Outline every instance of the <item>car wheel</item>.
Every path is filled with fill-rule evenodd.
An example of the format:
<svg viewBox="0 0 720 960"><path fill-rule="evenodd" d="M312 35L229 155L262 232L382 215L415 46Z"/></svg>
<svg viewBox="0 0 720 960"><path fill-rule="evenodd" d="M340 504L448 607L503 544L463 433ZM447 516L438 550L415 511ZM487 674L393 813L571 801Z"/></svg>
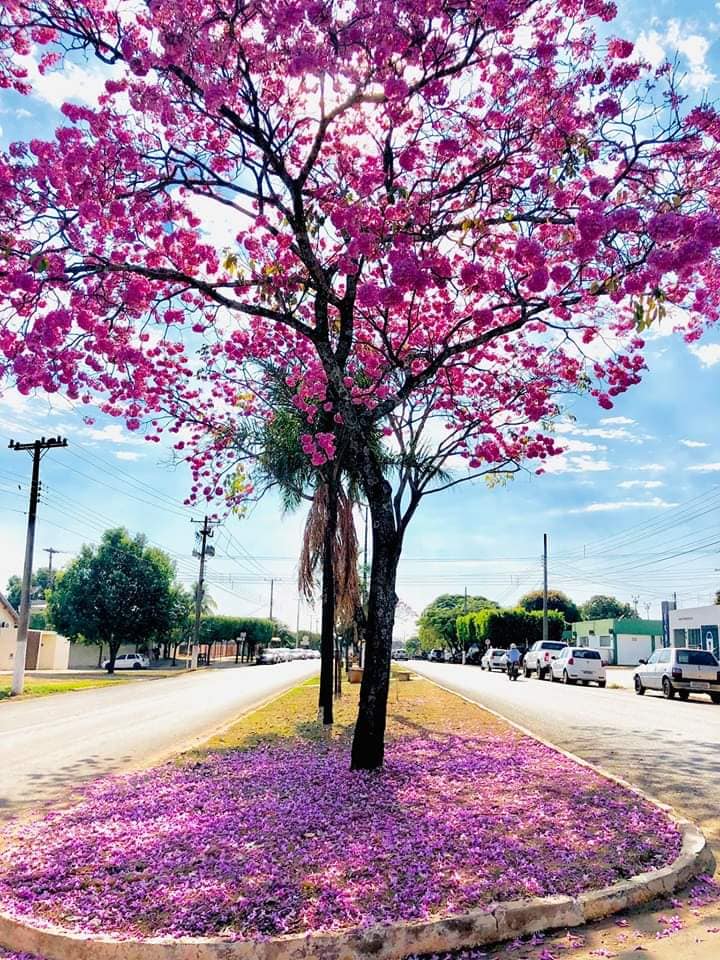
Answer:
<svg viewBox="0 0 720 960"><path fill-rule="evenodd" d="M713 704L720 704L720 693L710 693L710 698Z"/></svg>
<svg viewBox="0 0 720 960"><path fill-rule="evenodd" d="M137 663L137 662L133 664L133 670L141 670L141 664Z"/></svg>
<svg viewBox="0 0 720 960"><path fill-rule="evenodd" d="M681 701L688 701L689 697L689 691L685 690L679 690L678 695Z"/></svg>
<svg viewBox="0 0 720 960"><path fill-rule="evenodd" d="M537 666L537 677L539 680L543 680L543 671L539 663Z"/></svg>
<svg viewBox="0 0 720 960"><path fill-rule="evenodd" d="M531 675L531 671L526 667L524 667L523 670L523 674L525 678L525 679L529 679Z"/></svg>
<svg viewBox="0 0 720 960"><path fill-rule="evenodd" d="M635 693L640 696L644 695L645 691L645 688L640 680L639 676L634 676L634 685Z"/></svg>
<svg viewBox="0 0 720 960"><path fill-rule="evenodd" d="M675 690L672 685L670 681L667 677L664 677L662 681L662 688L663 696L667 699L673 699L675 695Z"/></svg>
<svg viewBox="0 0 720 960"><path fill-rule="evenodd" d="M571 685L575 684L575 680L572 680L569 676L566 670L564 670L563 673L563 683L567 685Z"/></svg>
<svg viewBox="0 0 720 960"><path fill-rule="evenodd" d="M550 670L550 674L549 678L551 683L552 683L556 682L557 678L551 668Z"/></svg>
<svg viewBox="0 0 720 960"><path fill-rule="evenodd" d="M606 680L600 680L602 681L598 681L598 687L601 688L605 688L606 686Z"/></svg>

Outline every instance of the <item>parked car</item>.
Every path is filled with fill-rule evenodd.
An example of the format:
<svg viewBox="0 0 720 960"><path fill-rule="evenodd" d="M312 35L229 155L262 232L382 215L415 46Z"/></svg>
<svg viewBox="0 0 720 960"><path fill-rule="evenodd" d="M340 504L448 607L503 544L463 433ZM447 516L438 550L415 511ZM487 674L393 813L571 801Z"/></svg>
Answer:
<svg viewBox="0 0 720 960"><path fill-rule="evenodd" d="M137 670L144 669L148 669L150 665L149 659L144 655L138 653L120 654L115 659L114 670L132 669ZM103 666L107 671L110 667L110 659L104 661Z"/></svg>
<svg viewBox="0 0 720 960"><path fill-rule="evenodd" d="M497 648L489 647L483 655L480 663L481 669L486 669L491 672L494 670L503 670L505 667L505 660L506 650L502 648Z"/></svg>
<svg viewBox="0 0 720 960"><path fill-rule="evenodd" d="M544 679L549 676L551 661L557 657L568 645L559 641L536 641L526 653L523 664L524 676L528 679L534 671L539 679Z"/></svg>
<svg viewBox="0 0 720 960"><path fill-rule="evenodd" d="M481 649L476 645L469 647L466 653L466 664L471 665L481 665L482 655Z"/></svg>
<svg viewBox="0 0 720 960"><path fill-rule="evenodd" d="M403 650L395 651L394 658L397 661L406 661L410 659L406 651Z"/></svg>
<svg viewBox="0 0 720 960"><path fill-rule="evenodd" d="M648 690L661 690L666 699L672 699L677 694L681 700L687 700L691 693L707 693L714 704L720 704L720 664L715 656L709 651L686 647L669 647L655 650L647 661L641 660L634 672L634 687L637 694L642 695Z"/></svg>
<svg viewBox="0 0 720 960"><path fill-rule="evenodd" d="M428 655L428 660L432 662L445 662L445 655L443 650L439 648L431 650Z"/></svg>
<svg viewBox="0 0 720 960"><path fill-rule="evenodd" d="M567 684L574 684L579 681L586 685L593 682L604 688L606 684L606 671L600 652L594 649L573 647L567 647L561 650L556 658L550 660L550 681L561 681Z"/></svg>

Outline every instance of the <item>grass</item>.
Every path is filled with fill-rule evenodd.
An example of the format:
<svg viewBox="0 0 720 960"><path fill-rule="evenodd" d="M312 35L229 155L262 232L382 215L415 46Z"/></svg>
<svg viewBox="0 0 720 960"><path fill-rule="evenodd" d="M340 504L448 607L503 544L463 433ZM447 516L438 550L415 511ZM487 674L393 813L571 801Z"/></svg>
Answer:
<svg viewBox="0 0 720 960"><path fill-rule="evenodd" d="M29 678L25 682L23 695L14 699L27 699L100 687L127 682L126 678L70 679L64 680L42 679L35 679ZM10 699L11 679L7 678L0 678L0 701Z"/></svg>
<svg viewBox="0 0 720 960"><path fill-rule="evenodd" d="M342 697L334 702L334 725L327 731L317 720L318 678L313 677L257 710L241 718L234 724L191 753L194 758L217 752L251 749L256 746L296 738L304 741L351 740L358 707L359 684L342 684ZM451 733L458 735L519 735L514 729L481 709L425 680L413 675L409 682L391 679L388 707L387 740L419 735L430 736Z"/></svg>

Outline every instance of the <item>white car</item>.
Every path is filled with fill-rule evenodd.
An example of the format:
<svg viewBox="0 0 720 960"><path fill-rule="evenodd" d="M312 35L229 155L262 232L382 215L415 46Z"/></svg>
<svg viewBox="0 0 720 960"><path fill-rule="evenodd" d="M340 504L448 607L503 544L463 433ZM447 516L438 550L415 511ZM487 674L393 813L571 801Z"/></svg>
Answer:
<svg viewBox="0 0 720 960"><path fill-rule="evenodd" d="M599 650L582 647L567 647L559 652L558 656L550 661L550 681L561 681L567 684L574 684L579 681L586 685L592 682L603 688L606 686L606 670Z"/></svg>
<svg viewBox="0 0 720 960"><path fill-rule="evenodd" d="M550 676L550 669L552 661L559 656L560 652L568 647L564 642L548 640L549 641L536 641L527 652L523 660L523 670L525 678L529 678L534 671L539 679L545 679Z"/></svg>
<svg viewBox="0 0 720 960"><path fill-rule="evenodd" d="M138 653L120 654L115 659L114 670L132 669L136 670L143 669L148 669L150 665L149 659L144 655ZM104 669L109 670L110 666L110 659L104 661L103 665Z"/></svg>
<svg viewBox="0 0 720 960"><path fill-rule="evenodd" d="M708 694L714 704L720 704L720 663L710 651L695 648L681 647L669 647L656 649L647 661L641 660L634 673L634 687L637 694L642 695L648 690L660 690L667 699L672 699L677 694L681 700L687 700L691 692Z"/></svg>
<svg viewBox="0 0 720 960"><path fill-rule="evenodd" d="M481 669L486 669L491 672L494 670L505 670L505 664L506 650L501 648L494 648L490 647L485 653L481 659Z"/></svg>

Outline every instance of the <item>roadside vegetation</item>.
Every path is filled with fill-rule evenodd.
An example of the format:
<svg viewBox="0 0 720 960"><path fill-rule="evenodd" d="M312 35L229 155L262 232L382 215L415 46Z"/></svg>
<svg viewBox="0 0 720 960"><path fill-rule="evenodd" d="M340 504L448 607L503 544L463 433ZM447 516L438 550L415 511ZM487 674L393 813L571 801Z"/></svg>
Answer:
<svg viewBox="0 0 720 960"><path fill-rule="evenodd" d="M55 679L25 679L23 696L12 698L16 700L27 699L100 687L127 682L130 678L117 678L97 677L99 678ZM0 677L0 701L10 699L11 676Z"/></svg>

